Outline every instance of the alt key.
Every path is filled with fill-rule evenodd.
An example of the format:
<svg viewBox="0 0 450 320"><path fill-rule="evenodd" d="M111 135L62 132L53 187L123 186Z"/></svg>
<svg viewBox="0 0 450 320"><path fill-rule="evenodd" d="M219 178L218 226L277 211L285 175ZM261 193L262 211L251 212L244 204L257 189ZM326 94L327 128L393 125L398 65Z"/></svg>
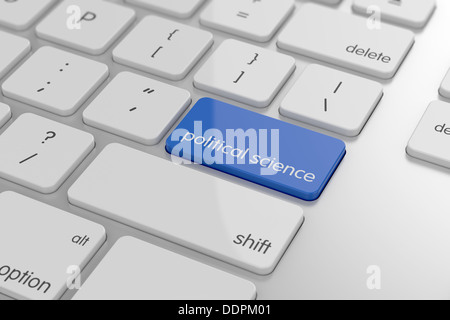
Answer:
<svg viewBox="0 0 450 320"><path fill-rule="evenodd" d="M424 115L407 146L407 152L410 156L445 167L450 168L450 104L440 101L436 101L431 103Z"/></svg>

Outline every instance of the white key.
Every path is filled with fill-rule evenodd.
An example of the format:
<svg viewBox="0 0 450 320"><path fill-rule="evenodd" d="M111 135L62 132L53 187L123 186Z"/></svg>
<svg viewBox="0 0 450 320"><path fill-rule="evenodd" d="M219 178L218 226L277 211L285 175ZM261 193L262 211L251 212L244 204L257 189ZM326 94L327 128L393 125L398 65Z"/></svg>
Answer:
<svg viewBox="0 0 450 320"><path fill-rule="evenodd" d="M47 11L54 2L54 0L2 0L0 3L0 24L12 29L19 30L24 30L29 28L43 13Z"/></svg>
<svg viewBox="0 0 450 320"><path fill-rule="evenodd" d="M36 27L36 31L39 37L51 41L91 54L96 55L104 53L131 24L135 19L135 14L134 10L106 1L94 0L65 0Z"/></svg>
<svg viewBox="0 0 450 320"><path fill-rule="evenodd" d="M113 54L114 60L119 63L138 69L172 80L180 80L186 77L186 76L194 66L213 44L213 37L211 33L198 29L154 16L150 16L143 19L135 29L114 49Z"/></svg>
<svg viewBox="0 0 450 320"><path fill-rule="evenodd" d="M295 69L295 61L292 57L234 40L225 40L212 56L202 67L194 77L194 83L197 88L247 104L260 108L267 107L278 93L282 87L292 74Z"/></svg>
<svg viewBox="0 0 450 320"><path fill-rule="evenodd" d="M10 108L8 105L1 103L0 104L0 128L8 122L12 116Z"/></svg>
<svg viewBox="0 0 450 320"><path fill-rule="evenodd" d="M381 29L368 28L367 19L362 17L350 15L336 10L313 4L305 4L299 9L297 14L279 36L278 43L280 48L354 70L363 73L385 79L393 78L401 64L409 52L414 43L414 34L410 31L393 26L384 24Z"/></svg>
<svg viewBox="0 0 450 320"><path fill-rule="evenodd" d="M1 31L0 32L0 41L1 45L0 54L0 79L8 72L22 59L31 51L31 46L29 40Z"/></svg>
<svg viewBox="0 0 450 320"><path fill-rule="evenodd" d="M104 64L76 55L50 47L42 47L32 56L14 73L3 83L2 88L3 92L6 96L45 110L64 116L72 115L87 99L109 75L108 67Z"/></svg>
<svg viewBox="0 0 450 320"><path fill-rule="evenodd" d="M310 65L304 72L281 104L280 113L284 116L348 136L353 137L359 135L376 107L383 96L383 89L380 83L329 68L317 65Z"/></svg>
<svg viewBox="0 0 450 320"><path fill-rule="evenodd" d="M203 4L204 0L126 0L128 3L144 7L145 8L161 12L165 14L174 16L178 18L188 18L192 16L202 4Z"/></svg>
<svg viewBox="0 0 450 320"><path fill-rule="evenodd" d="M90 134L32 114L23 114L0 136L0 149L2 153L0 160L0 177L6 179L42 193L52 193L56 191L75 169L94 148L94 137Z"/></svg>
<svg viewBox="0 0 450 320"><path fill-rule="evenodd" d="M201 23L206 26L240 36L254 41L263 42L269 41L294 9L295 5L293 0L266 0L262 1L248 0L212 0L206 9L201 13Z"/></svg>
<svg viewBox="0 0 450 320"><path fill-rule="evenodd" d="M380 16L383 21L391 22L403 25L407 27L416 28L423 28L430 19L436 7L436 0L419 0L421 1L413 0L354 0L353 5L353 11L360 14L367 15L373 15L375 7L381 14Z"/></svg>
<svg viewBox="0 0 450 320"><path fill-rule="evenodd" d="M66 212L36 201L13 192L5 192L0 195L0 218L1 222L0 227L0 292L16 299L43 300L52 300L59 299L68 288L68 280L72 278L86 266L105 241L106 237L105 230L102 226L72 215Z"/></svg>
<svg viewBox="0 0 450 320"><path fill-rule="evenodd" d="M151 79L127 72L118 74L84 112L83 117L85 123L120 136L148 145L154 145L160 142L163 137L191 103L190 92Z"/></svg>
<svg viewBox="0 0 450 320"><path fill-rule="evenodd" d="M410 156L445 167L450 168L450 104L439 101L435 101L430 104L413 135L407 147L407 152Z"/></svg>
<svg viewBox="0 0 450 320"><path fill-rule="evenodd" d="M303 220L303 213L301 208L293 204L211 176L118 144L113 144L106 147L98 157L69 190L69 200L73 204L165 239L259 274L266 275L273 271L298 230Z"/></svg>
<svg viewBox="0 0 450 320"><path fill-rule="evenodd" d="M118 241L75 296L73 300L251 300L256 298L256 288L252 283L232 275L142 241L129 237L118 239Z"/></svg>
<svg viewBox="0 0 450 320"><path fill-rule="evenodd" d="M446 75L442 83L441 84L439 91L440 95L441 95L446 98L450 99L450 70L449 70Z"/></svg>

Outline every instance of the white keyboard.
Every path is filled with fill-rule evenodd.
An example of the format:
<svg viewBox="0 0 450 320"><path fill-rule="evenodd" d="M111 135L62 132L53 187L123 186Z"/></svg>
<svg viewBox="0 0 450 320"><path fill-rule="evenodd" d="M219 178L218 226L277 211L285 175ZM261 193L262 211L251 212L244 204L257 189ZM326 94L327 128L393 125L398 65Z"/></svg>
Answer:
<svg viewBox="0 0 450 320"><path fill-rule="evenodd" d="M421 219L428 209L437 212L444 205L449 183L437 174L447 176L450 165L450 70L450 59L422 79L409 71L416 68L426 74L434 52L442 60L450 45L441 53L431 50L428 31L438 29L450 15L450 5L434 1L342 0L299 1L285 0L23 0L0 2L0 299L54 300L59 299L212 299L241 300L294 298L388 298L421 297L422 291L411 292L396 286L404 263L427 258L450 268L450 258L437 258L436 251L444 255L450 244L450 221L447 213L425 223L428 246L438 246L435 251L420 247ZM204 122L193 134L176 128L204 96L251 111L246 119L250 127L263 115L343 141L347 147L347 158L338 160L322 184L318 201L291 196L284 181L268 184L250 179L247 172L236 173L228 167L200 166L168 153L166 141L176 135L185 142L195 142L194 152L208 145ZM263 176L298 177L299 188L320 178L318 174L283 162L283 153L277 157L271 143L272 155L259 158ZM387 292L366 290L369 266L385 264ZM417 274L428 280L422 288L441 288L429 294L440 297L445 283L450 288L450 276L446 276L443 284L435 284L431 275ZM425 102L416 86L409 89L404 83L422 82L435 89ZM402 99L420 102L407 117L398 113ZM427 189L436 186L433 199L414 185L413 174ZM325 162L322 144L315 146L321 155L315 162ZM422 194L435 204L419 199ZM414 265L411 273L416 274L420 268ZM117 275L131 273L127 278Z"/></svg>

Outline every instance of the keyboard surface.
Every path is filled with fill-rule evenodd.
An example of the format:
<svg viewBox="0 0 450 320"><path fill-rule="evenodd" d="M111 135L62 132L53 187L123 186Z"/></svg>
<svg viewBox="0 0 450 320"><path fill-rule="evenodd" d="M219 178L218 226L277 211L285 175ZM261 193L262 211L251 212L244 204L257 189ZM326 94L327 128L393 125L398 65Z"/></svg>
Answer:
<svg viewBox="0 0 450 320"><path fill-rule="evenodd" d="M450 66L450 44L445 41L450 25L450 1L437 0L437 10L423 29L408 29L401 26L415 23L395 11L387 18L400 24L388 24L407 31L402 49L393 48L400 68L392 79L384 80L395 68L379 72L375 63L369 71L354 64L343 63L340 57L315 57L313 53L296 54L297 49L290 45L278 50L277 43L286 26L294 20L305 1L295 0L295 13L289 13L289 6L277 13L265 34L258 34L254 25L239 31L231 27L233 19L252 19L252 6L237 10L237 16L211 23L212 14L201 16L210 1L189 1L190 5L171 11L169 5L154 11L159 1L135 1L107 0L136 12L135 18L128 9L102 37L108 40L103 43L95 40L96 34L70 42L63 41L51 26L61 21L48 20L50 1L41 1L19 20L0 22L0 40L5 38L1 32L25 38L31 42L32 53L52 47L67 52L60 62L73 54L97 62L98 72L92 67L76 75L85 78L86 88L56 88L67 92L70 105L62 105L53 91L54 82L71 70L70 60L49 71L52 79L44 79L28 97L20 86L22 70L30 72L30 81L37 77L33 70L42 71L48 59L27 67L31 53L17 65L10 58L4 65L0 63L0 86L9 85L0 97L0 134L7 132L22 115L31 113L64 127L78 129L95 137L95 148L86 156L90 144L72 145L75 159L56 167L64 178L77 161L82 162L69 177L41 187L22 171L9 167L4 169L17 179L0 180L0 193L10 191L70 213L106 230L107 240L83 270L82 279L88 279L98 266L113 273L117 266L112 265L108 253L120 238L130 236L151 244L142 250L151 250L153 245L231 274L255 284L259 299L450 299L450 218L447 196L450 185L448 169L407 156L405 148L431 102L435 100L450 101L437 93ZM291 227L281 245L287 245L289 235L294 239L271 275L260 275L228 263L227 259L203 254L197 247L169 238L160 238L113 220L113 213L103 214L91 206L88 195L80 200L85 206L71 204L68 199L69 191L108 145L115 143L170 161L170 156L165 150L166 140L198 100L208 97L342 140L346 144L347 155L317 201L307 202L203 166L195 166L189 170L245 188L291 207L298 207L300 216L292 220L299 224L302 211L306 220L295 238ZM384 95L378 106L372 108L381 93L378 89L357 122L357 128L346 135L336 133L344 125L326 119L305 117L292 106L285 106L305 122L300 122L280 114L280 107L307 67L317 64L382 84ZM283 76L270 87L276 94L264 97L262 105L269 103L268 108L260 108L249 90L216 89L222 80L220 76L208 82L207 71L200 87L194 85L194 79L224 42L229 39L295 58L296 68L283 86ZM151 64L143 65L138 52L128 50L114 51L148 15L157 16L156 22L171 21L174 31L182 24L192 26L192 42L183 65ZM120 77L113 82L117 75L130 73L164 83L151 92L153 84L135 76L121 85L136 85L136 92L126 87L120 99L127 95L134 104L127 112L138 112L143 99L138 93L147 95L159 103L164 97L152 96L157 90L166 90L167 99L175 102L174 108L158 115L149 111L148 115L162 117L156 131L149 131L129 123L116 124L122 115L114 107L109 119L100 117L108 101L101 94L108 86L112 96L121 90ZM148 50L156 56L166 49L178 53L176 31L166 43L151 43ZM322 5L329 10L360 17L352 11L353 0L343 0L340 5ZM330 82L330 88L321 101L321 109L325 98L327 112L333 112L333 97L339 83ZM23 155L23 166L40 161L40 149ZM381 271L381 290L370 290L373 270ZM44 133L37 143L46 142L40 148L51 147L52 135ZM18 140L9 137L0 152L8 152ZM402 58L412 41L408 36L412 30L416 42L402 64ZM376 56L366 50L362 55L387 62L386 53ZM27 53L27 43L18 43L14 55ZM156 201L155 211L165 212L171 205ZM40 192L52 189L61 182L63 186L48 196ZM61 299L72 299L76 291L68 290ZM367 121L358 137L347 137L360 131L362 118ZM93 279L93 286L101 293L100 280ZM40 24L45 35L37 36L35 30ZM85 256L93 254L102 238L101 231L94 249ZM50 259L46 263L53 267L62 262ZM22 239L25 244L34 240L25 234ZM20 247L10 247L7 254L14 256L12 249L20 251ZM416 145L425 146L423 133ZM140 229L147 221L130 224ZM440 93L449 96L447 89L444 85ZM106 75L102 65L109 67L108 80ZM327 91L316 88L311 95ZM236 1L229 1L233 13ZM46 12L35 20L36 12ZM323 44L315 43L314 49L320 49ZM0 300L11 299L0 293ZM187 109L188 93L192 102ZM432 162L438 155L425 158ZM53 1L51 9L62 1ZM269 42L262 42L274 32ZM214 43L210 43L209 33L213 35ZM26 126L34 136L33 126ZM374 109L369 120L366 114ZM22 186L26 179L29 188ZM366 1L358 1L362 7Z"/></svg>

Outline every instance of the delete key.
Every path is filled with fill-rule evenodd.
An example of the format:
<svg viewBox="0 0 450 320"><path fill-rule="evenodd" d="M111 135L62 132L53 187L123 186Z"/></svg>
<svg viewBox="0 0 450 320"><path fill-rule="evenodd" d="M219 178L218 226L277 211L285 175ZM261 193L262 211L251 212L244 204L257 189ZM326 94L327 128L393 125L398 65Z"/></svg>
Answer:
<svg viewBox="0 0 450 320"><path fill-rule="evenodd" d="M445 167L450 168L450 104L439 101L435 101L430 104L407 146L407 152L410 156Z"/></svg>

